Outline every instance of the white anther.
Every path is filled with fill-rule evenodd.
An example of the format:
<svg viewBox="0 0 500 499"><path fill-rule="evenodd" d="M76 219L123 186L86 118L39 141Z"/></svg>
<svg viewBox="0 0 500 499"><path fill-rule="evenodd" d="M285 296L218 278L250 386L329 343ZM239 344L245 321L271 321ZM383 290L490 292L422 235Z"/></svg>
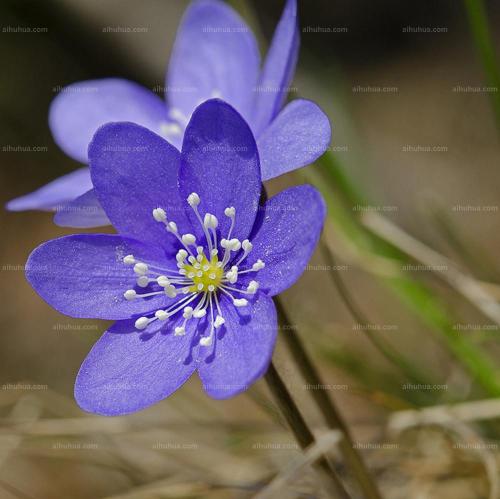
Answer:
<svg viewBox="0 0 500 499"><path fill-rule="evenodd" d="M186 319L190 319L193 315L193 308L189 306L188 306L183 309L183 317Z"/></svg>
<svg viewBox="0 0 500 499"><path fill-rule="evenodd" d="M179 274L184 275L186 275L187 271L185 268L180 268L179 272L178 270Z"/></svg>
<svg viewBox="0 0 500 499"><path fill-rule="evenodd" d="M198 309L193 312L193 317L198 318L204 317L206 314L206 309Z"/></svg>
<svg viewBox="0 0 500 499"><path fill-rule="evenodd" d="M188 260L192 265L196 263L196 259L195 257L191 255L192 256L189 256Z"/></svg>
<svg viewBox="0 0 500 499"><path fill-rule="evenodd" d="M198 277L202 277L203 276L203 272L202 270L198 270L200 271L196 272L196 276Z"/></svg>
<svg viewBox="0 0 500 499"><path fill-rule="evenodd" d="M210 273L208 277L213 280L216 279L216 274L214 273Z"/></svg>
<svg viewBox="0 0 500 499"><path fill-rule="evenodd" d="M132 265L136 263L136 261L133 255L131 253L123 258L123 263L127 265Z"/></svg>
<svg viewBox="0 0 500 499"><path fill-rule="evenodd" d="M214 328L216 328L216 329L223 325L225 323L225 319L222 316L218 315L217 316L214 322Z"/></svg>
<svg viewBox="0 0 500 499"><path fill-rule="evenodd" d="M202 291L204 287L204 284L203 283L199 283L197 286L197 290L200 291Z"/></svg>
<svg viewBox="0 0 500 499"><path fill-rule="evenodd" d="M160 124L160 133L168 138L171 136L177 136L182 134L182 129L179 124L175 123L165 123L165 122Z"/></svg>
<svg viewBox="0 0 500 499"><path fill-rule="evenodd" d="M149 323L149 319L146 317L139 317L135 322L135 327L140 330L141 330L145 329L148 325Z"/></svg>
<svg viewBox="0 0 500 499"><path fill-rule="evenodd" d="M238 239L234 238L230 240L230 247L231 251L237 251L241 248L241 244L242 244Z"/></svg>
<svg viewBox="0 0 500 499"><path fill-rule="evenodd" d="M259 287L259 283L257 281L253 280L248 284L247 289L247 291L252 294L253 294L257 291Z"/></svg>
<svg viewBox="0 0 500 499"><path fill-rule="evenodd" d="M195 207L199 205L200 203L200 198L198 194L194 192L190 194L187 199L188 203L191 207Z"/></svg>
<svg viewBox="0 0 500 499"><path fill-rule="evenodd" d="M187 245L191 245L195 244L196 240L196 237L192 234L188 234L190 233L182 235L182 240L183 244Z"/></svg>
<svg viewBox="0 0 500 499"><path fill-rule="evenodd" d="M200 346L210 346L212 343L212 336L207 336L209 337L202 337L199 342Z"/></svg>
<svg viewBox="0 0 500 499"><path fill-rule="evenodd" d="M218 250L216 249L212 249L211 254L212 257L216 256L218 254Z"/></svg>
<svg viewBox="0 0 500 499"><path fill-rule="evenodd" d="M135 290L132 289L128 289L124 294L125 299L129 301L130 301L136 298L137 294Z"/></svg>
<svg viewBox="0 0 500 499"><path fill-rule="evenodd" d="M240 299L234 299L233 302L234 306L239 307L243 307L247 305L248 305L248 300L242 298Z"/></svg>
<svg viewBox="0 0 500 499"><path fill-rule="evenodd" d="M176 108L171 108L168 113L171 118L176 121L187 124L188 120L188 119L181 110L180 110Z"/></svg>
<svg viewBox="0 0 500 499"><path fill-rule="evenodd" d="M208 287L208 291L211 292L215 291L215 286L211 284Z"/></svg>
<svg viewBox="0 0 500 499"><path fill-rule="evenodd" d="M265 267L265 263L261 260L259 259L253 264L252 269L253 271L257 271L262 269Z"/></svg>
<svg viewBox="0 0 500 499"><path fill-rule="evenodd" d="M225 249L227 248L230 243L230 241L224 238L220 240L220 246Z"/></svg>
<svg viewBox="0 0 500 499"><path fill-rule="evenodd" d="M177 262L181 263L185 260L188 255L188 253L185 249L181 249L177 252L176 257Z"/></svg>
<svg viewBox="0 0 500 499"><path fill-rule="evenodd" d="M205 272L209 270L210 266L211 265L206 264L204 266L203 264L202 270Z"/></svg>
<svg viewBox="0 0 500 499"><path fill-rule="evenodd" d="M144 288L148 286L149 284L149 279L147 276L143 275L137 278L136 282L138 286Z"/></svg>
<svg viewBox="0 0 500 499"><path fill-rule="evenodd" d="M195 276L195 272L189 272L187 275L188 278L193 279Z"/></svg>
<svg viewBox="0 0 500 499"><path fill-rule="evenodd" d="M253 244L247 239L245 239L242 243L242 247L244 251L248 253L249 252L252 250L253 246Z"/></svg>
<svg viewBox="0 0 500 499"><path fill-rule="evenodd" d="M158 285L162 287L166 287L170 285L170 281L169 280L166 276L162 275L158 277L157 278L156 280Z"/></svg>
<svg viewBox="0 0 500 499"><path fill-rule="evenodd" d="M224 213L226 216L231 218L235 216L235 211L236 211L234 207L227 207L226 209L225 207Z"/></svg>
<svg viewBox="0 0 500 499"><path fill-rule="evenodd" d="M167 224L167 230L175 234L178 232L177 224L174 222L172 221Z"/></svg>
<svg viewBox="0 0 500 499"><path fill-rule="evenodd" d="M165 293L169 298L173 298L177 296L177 291L175 287L171 285L170 285L166 287L165 288Z"/></svg>
<svg viewBox="0 0 500 499"><path fill-rule="evenodd" d="M228 279L231 284L235 284L237 281L238 276L237 273L231 273L230 277L228 277Z"/></svg>
<svg viewBox="0 0 500 499"><path fill-rule="evenodd" d="M204 251L204 250L203 246L197 246L196 251L197 249L197 254L199 255L203 255Z"/></svg>
<svg viewBox="0 0 500 499"><path fill-rule="evenodd" d="M185 327L181 326L176 326L174 332L175 332L175 336L185 335L186 331L185 332Z"/></svg>
<svg viewBox="0 0 500 499"><path fill-rule="evenodd" d="M232 266L230 270L226 273L226 277L229 281L232 284L236 283L238 278L238 267L236 266Z"/></svg>
<svg viewBox="0 0 500 499"><path fill-rule="evenodd" d="M160 320L163 321L167 320L169 316L169 315L166 311L162 310L157 310L155 313L155 317Z"/></svg>
<svg viewBox="0 0 500 499"><path fill-rule="evenodd" d="M203 260L204 255L202 254L198 254L196 258L198 263L201 263ZM199 268L198 266L197 268Z"/></svg>
<svg viewBox="0 0 500 499"><path fill-rule="evenodd" d="M143 275L147 274L148 270L148 268L147 264L140 262L139 262L135 264L133 269L136 274L139 275Z"/></svg>
<svg viewBox="0 0 500 499"><path fill-rule="evenodd" d="M154 208L152 212L153 218L158 222L165 222L167 219L165 210L164 210L161 208Z"/></svg>
<svg viewBox="0 0 500 499"><path fill-rule="evenodd" d="M215 215L209 214L211 213L206 213L204 219L204 224L205 228L207 228L216 229L218 225L218 220Z"/></svg>

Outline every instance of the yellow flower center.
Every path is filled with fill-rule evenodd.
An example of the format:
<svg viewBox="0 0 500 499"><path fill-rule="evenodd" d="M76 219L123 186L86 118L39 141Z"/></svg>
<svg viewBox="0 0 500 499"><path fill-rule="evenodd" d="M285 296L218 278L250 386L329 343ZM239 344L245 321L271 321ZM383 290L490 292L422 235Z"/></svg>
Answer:
<svg viewBox="0 0 500 499"><path fill-rule="evenodd" d="M212 257L211 261L208 260L204 254L200 257L194 265L186 263L184 267L186 271L185 275L193 281L193 285L189 287L189 292L201 292L212 291L218 287L222 280L224 274L224 270L221 264L218 260L217 256Z"/></svg>

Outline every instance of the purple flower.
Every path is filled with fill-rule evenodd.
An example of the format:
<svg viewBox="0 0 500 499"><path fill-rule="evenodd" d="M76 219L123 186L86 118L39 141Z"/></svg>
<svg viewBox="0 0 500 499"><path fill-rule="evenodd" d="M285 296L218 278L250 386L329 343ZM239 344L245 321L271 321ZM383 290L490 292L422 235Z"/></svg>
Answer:
<svg viewBox="0 0 500 499"><path fill-rule="evenodd" d="M175 43L166 80L166 102L151 91L133 82L114 78L80 82L64 88L54 100L50 108L49 123L55 141L70 157L87 164L87 147L94 133L102 125L109 122L128 121L139 124L158 134L180 149L185 128L195 107L209 98L221 98L233 106L249 123L257 141L261 165L262 179L266 180L311 163L325 151L330 141L331 131L328 119L315 103L302 99L294 100L281 110L295 69L299 45L296 0L288 0L278 25L261 71L259 52L255 38L245 23L230 7L218 0L196 0L189 8L183 18ZM91 188L90 175L86 167L62 177L34 192L11 201L7 206L9 210L57 209L55 221L58 225L76 227L94 227L110 223Z"/></svg>
<svg viewBox="0 0 500 499"><path fill-rule="evenodd" d="M89 147L90 171L97 198L119 234L88 234L67 236L42 244L29 257L26 273L28 280L41 297L60 312L74 317L117 320L98 341L84 361L76 381L75 398L84 410L106 415L131 413L155 403L173 393L197 370L206 394L218 400L231 397L245 390L267 371L277 334L276 311L271 297L291 286L302 273L317 243L325 216L325 206L320 194L311 186L304 185L291 188L260 204L262 188L257 144L248 125L235 109L217 98L202 103L194 112L186 130L181 154L166 141L146 128L130 123L109 123L98 129Z"/></svg>

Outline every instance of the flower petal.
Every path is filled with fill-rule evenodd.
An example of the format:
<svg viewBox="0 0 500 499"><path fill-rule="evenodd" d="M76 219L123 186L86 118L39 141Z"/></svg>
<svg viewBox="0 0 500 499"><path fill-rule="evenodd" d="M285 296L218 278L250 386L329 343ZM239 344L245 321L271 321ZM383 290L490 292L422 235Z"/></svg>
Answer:
<svg viewBox="0 0 500 499"><path fill-rule="evenodd" d="M283 191L266 202L256 222L255 231L252 237L253 249L247 259L246 267L250 267L258 259L264 260L265 268L256 273L250 273L249 276L258 281L261 289L271 296L277 295L292 285L301 275L310 259L319 239L326 213L326 207L321 195L314 187L307 185L301 185Z"/></svg>
<svg viewBox="0 0 500 499"><path fill-rule="evenodd" d="M223 238L227 236L230 224L229 218L224 215L224 209L233 205L236 209L236 222L232 236L241 240L247 237L251 230L256 214L261 188L260 169L257 148L252 132L241 116L228 104L218 99L214 99L205 102L196 109L185 133L181 159L181 166L179 176L180 190L185 200L193 191L200 195L201 203L199 209L202 214L209 212L218 218L220 232ZM193 211L188 207L188 214L191 218L194 227L199 226Z"/></svg>
<svg viewBox="0 0 500 499"><path fill-rule="evenodd" d="M188 120L197 105L210 98L221 97L232 105L245 116L249 113L253 89L257 81L260 63L260 58L255 38L247 26L234 10L221 1L215 0L198 0L189 7L184 16L178 31L167 76L167 98L170 106L182 112Z"/></svg>
<svg viewBox="0 0 500 499"><path fill-rule="evenodd" d="M70 201L92 188L89 169L85 167L60 177L31 193L12 200L7 203L6 208L11 211L40 210L52 211L61 207Z"/></svg>
<svg viewBox="0 0 500 499"><path fill-rule="evenodd" d="M118 321L96 343L82 364L75 383L75 397L80 407L86 411L107 416L129 414L145 408L169 396L188 380L198 366L192 351L193 331L189 331L183 336L175 336L173 332L178 320L167 323L156 321L145 330L140 332L135 329L133 321Z"/></svg>
<svg viewBox="0 0 500 499"><path fill-rule="evenodd" d="M37 293L50 305L63 314L79 318L93 318L114 320L131 318L135 315L157 310L168 302L168 298L163 294L149 298L127 301L122 294L127 290L134 287L136 279L132 267L124 264L122 260L124 256L131 254L150 263L161 263L169 268L175 268L175 261L169 264L161 254L152 251L136 241L128 240L116 235L96 234L83 234L67 236L46 242L35 249L31 254L26 265L26 277Z"/></svg>
<svg viewBox="0 0 500 499"><path fill-rule="evenodd" d="M267 180L301 167L310 164L325 152L331 140L331 128L328 118L316 104L307 100L299 99L293 101L285 107L258 139L258 146L261 163L262 179Z"/></svg>
<svg viewBox="0 0 500 499"><path fill-rule="evenodd" d="M178 189L179 152L165 140L147 129L132 123L109 123L100 128L95 135L89 147L89 156L92 179L99 202L114 226L122 236L130 237L155 246L161 246L171 253L178 245L174 236L166 231L164 225L155 221L152 215L152 210L160 206L165 210L169 219L176 222L181 232L189 232L191 227L184 210L185 202L181 202Z"/></svg>
<svg viewBox="0 0 500 499"><path fill-rule="evenodd" d="M297 16L297 0L287 0L286 4L270 45L259 81L255 102L254 113L251 124L257 138L279 112L288 93L289 86L293 78L297 61L300 41L299 36Z"/></svg>
<svg viewBox="0 0 500 499"><path fill-rule="evenodd" d="M151 91L133 82L115 78L92 80L75 83L63 88L53 101L50 108L49 117L49 124L55 141L66 154L81 162L86 163L88 146L96 130L102 125L108 122L121 121L130 121L144 126L154 131L159 132L163 123L167 121L167 111L165 102Z"/></svg>
<svg viewBox="0 0 500 499"><path fill-rule="evenodd" d="M209 351L201 362L198 370L205 392L211 397L217 399L225 399L236 395L246 390L266 372L272 357L277 335L277 325L276 310L272 299L260 292L257 297L245 307L237 309L227 297L222 297L220 301L221 310L226 322L218 330L213 349Z"/></svg>
<svg viewBox="0 0 500 499"><path fill-rule="evenodd" d="M110 225L111 223L102 208L96 196L93 188L75 199L64 205L54 216L54 222L61 227L86 228L92 228L102 226Z"/></svg>

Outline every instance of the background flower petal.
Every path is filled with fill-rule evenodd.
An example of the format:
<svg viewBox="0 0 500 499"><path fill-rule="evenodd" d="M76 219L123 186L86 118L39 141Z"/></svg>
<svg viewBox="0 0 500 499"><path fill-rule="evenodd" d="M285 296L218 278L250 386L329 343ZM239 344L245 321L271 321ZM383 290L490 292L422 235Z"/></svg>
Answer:
<svg viewBox="0 0 500 499"><path fill-rule="evenodd" d="M82 163L86 163L88 146L94 134L99 127L107 122L130 121L144 126L159 133L162 123L167 122L167 111L165 102L151 91L133 82L116 78L109 78L75 83L63 88L52 102L49 113L49 124L55 141L67 155Z"/></svg>
<svg viewBox="0 0 500 499"><path fill-rule="evenodd" d="M181 165L179 178L181 192L184 200L192 192L198 193L201 199L199 209L202 216L207 211L215 215L219 221L219 227L222 237L227 237L230 221L224 214L224 209L233 205L236 209L236 222L233 237L244 239L250 233L256 214L261 188L260 169L257 148L250 128L241 116L228 104L218 99L212 99L199 106L193 115L185 134L181 158ZM185 203L194 227L199 227L192 209Z"/></svg>
<svg viewBox="0 0 500 499"><path fill-rule="evenodd" d="M208 350L200 364L198 371L205 391L210 396L217 399L225 399L236 395L246 390L266 372L272 357L277 334L277 325L276 310L272 299L260 292L247 307L236 309L230 300L226 297L222 297L220 301L222 312L226 322L219 330L213 347Z"/></svg>
<svg viewBox="0 0 500 499"><path fill-rule="evenodd" d="M161 246L169 252L174 251L179 245L175 237L167 232L164 225L155 221L152 215L152 210L158 207L165 209L168 219L176 222L181 232L189 232L191 227L184 210L185 203L179 196L178 184L179 152L164 139L145 128L132 123L112 123L102 126L95 135L89 148L89 156L92 179L99 202L114 226L121 235L139 240L155 246Z"/></svg>
<svg viewBox="0 0 500 499"><path fill-rule="evenodd" d="M200 103L210 98L219 97L230 103L245 116L249 113L253 90L258 78L260 59L258 48L253 34L236 12L223 2L216 0L199 0L192 3L184 15L175 42L167 75L167 98L170 106L182 112L187 119Z"/></svg>
<svg viewBox="0 0 500 499"><path fill-rule="evenodd" d="M7 203L6 208L11 211L38 210L46 210L50 211L58 209L70 201L92 188L89 169L85 167L60 177L31 193L12 200Z"/></svg>
<svg viewBox="0 0 500 499"><path fill-rule="evenodd" d="M257 138L279 112L288 93L288 89L293 77L297 61L300 42L297 17L297 0L287 0L286 4L270 45L259 80L254 104L254 113L251 120L252 128Z"/></svg>
<svg viewBox="0 0 500 499"><path fill-rule="evenodd" d="M122 295L126 290L134 287L135 277L132 267L124 264L121 259L128 254L132 254L138 258L145 258L149 262L160 262L161 255L153 252L136 241L128 240L116 235L96 234L84 234L67 236L46 242L35 249L31 254L26 265L26 277L37 293L50 305L63 314L79 318L93 318L114 320L130 318L134 315L156 310L169 300L164 294L146 299L126 300ZM175 268L175 261L168 267Z"/></svg>
<svg viewBox="0 0 500 499"><path fill-rule="evenodd" d="M258 139L258 146L261 163L262 180L267 180L301 167L305 166L311 163L324 153L330 143L331 137L331 128L328 118L316 104L308 100L299 99L293 101L285 107Z"/></svg>
<svg viewBox="0 0 500 499"><path fill-rule="evenodd" d="M141 410L167 397L185 383L198 366L190 345L193 340L193 326L188 326L189 330L185 336L174 336L173 331L178 321L166 323L157 321L141 332L135 330L134 321L118 321L96 343L82 364L75 383L75 397L80 407L86 411L108 416L127 414Z"/></svg>
<svg viewBox="0 0 500 499"><path fill-rule="evenodd" d="M94 188L90 190L66 204L62 208L58 210L54 217L54 222L61 227L88 228L110 225L111 223L101 206L96 196Z"/></svg>
<svg viewBox="0 0 500 499"><path fill-rule="evenodd" d="M247 259L248 267L259 258L265 262L265 268L255 273L248 274L251 278L258 281L261 289L271 296L278 294L288 288L298 279L305 269L318 242L326 214L326 208L322 196L314 187L307 185L301 185L283 191L266 202L256 221L255 232L252 236L253 249ZM241 284L250 277L242 280Z"/></svg>

